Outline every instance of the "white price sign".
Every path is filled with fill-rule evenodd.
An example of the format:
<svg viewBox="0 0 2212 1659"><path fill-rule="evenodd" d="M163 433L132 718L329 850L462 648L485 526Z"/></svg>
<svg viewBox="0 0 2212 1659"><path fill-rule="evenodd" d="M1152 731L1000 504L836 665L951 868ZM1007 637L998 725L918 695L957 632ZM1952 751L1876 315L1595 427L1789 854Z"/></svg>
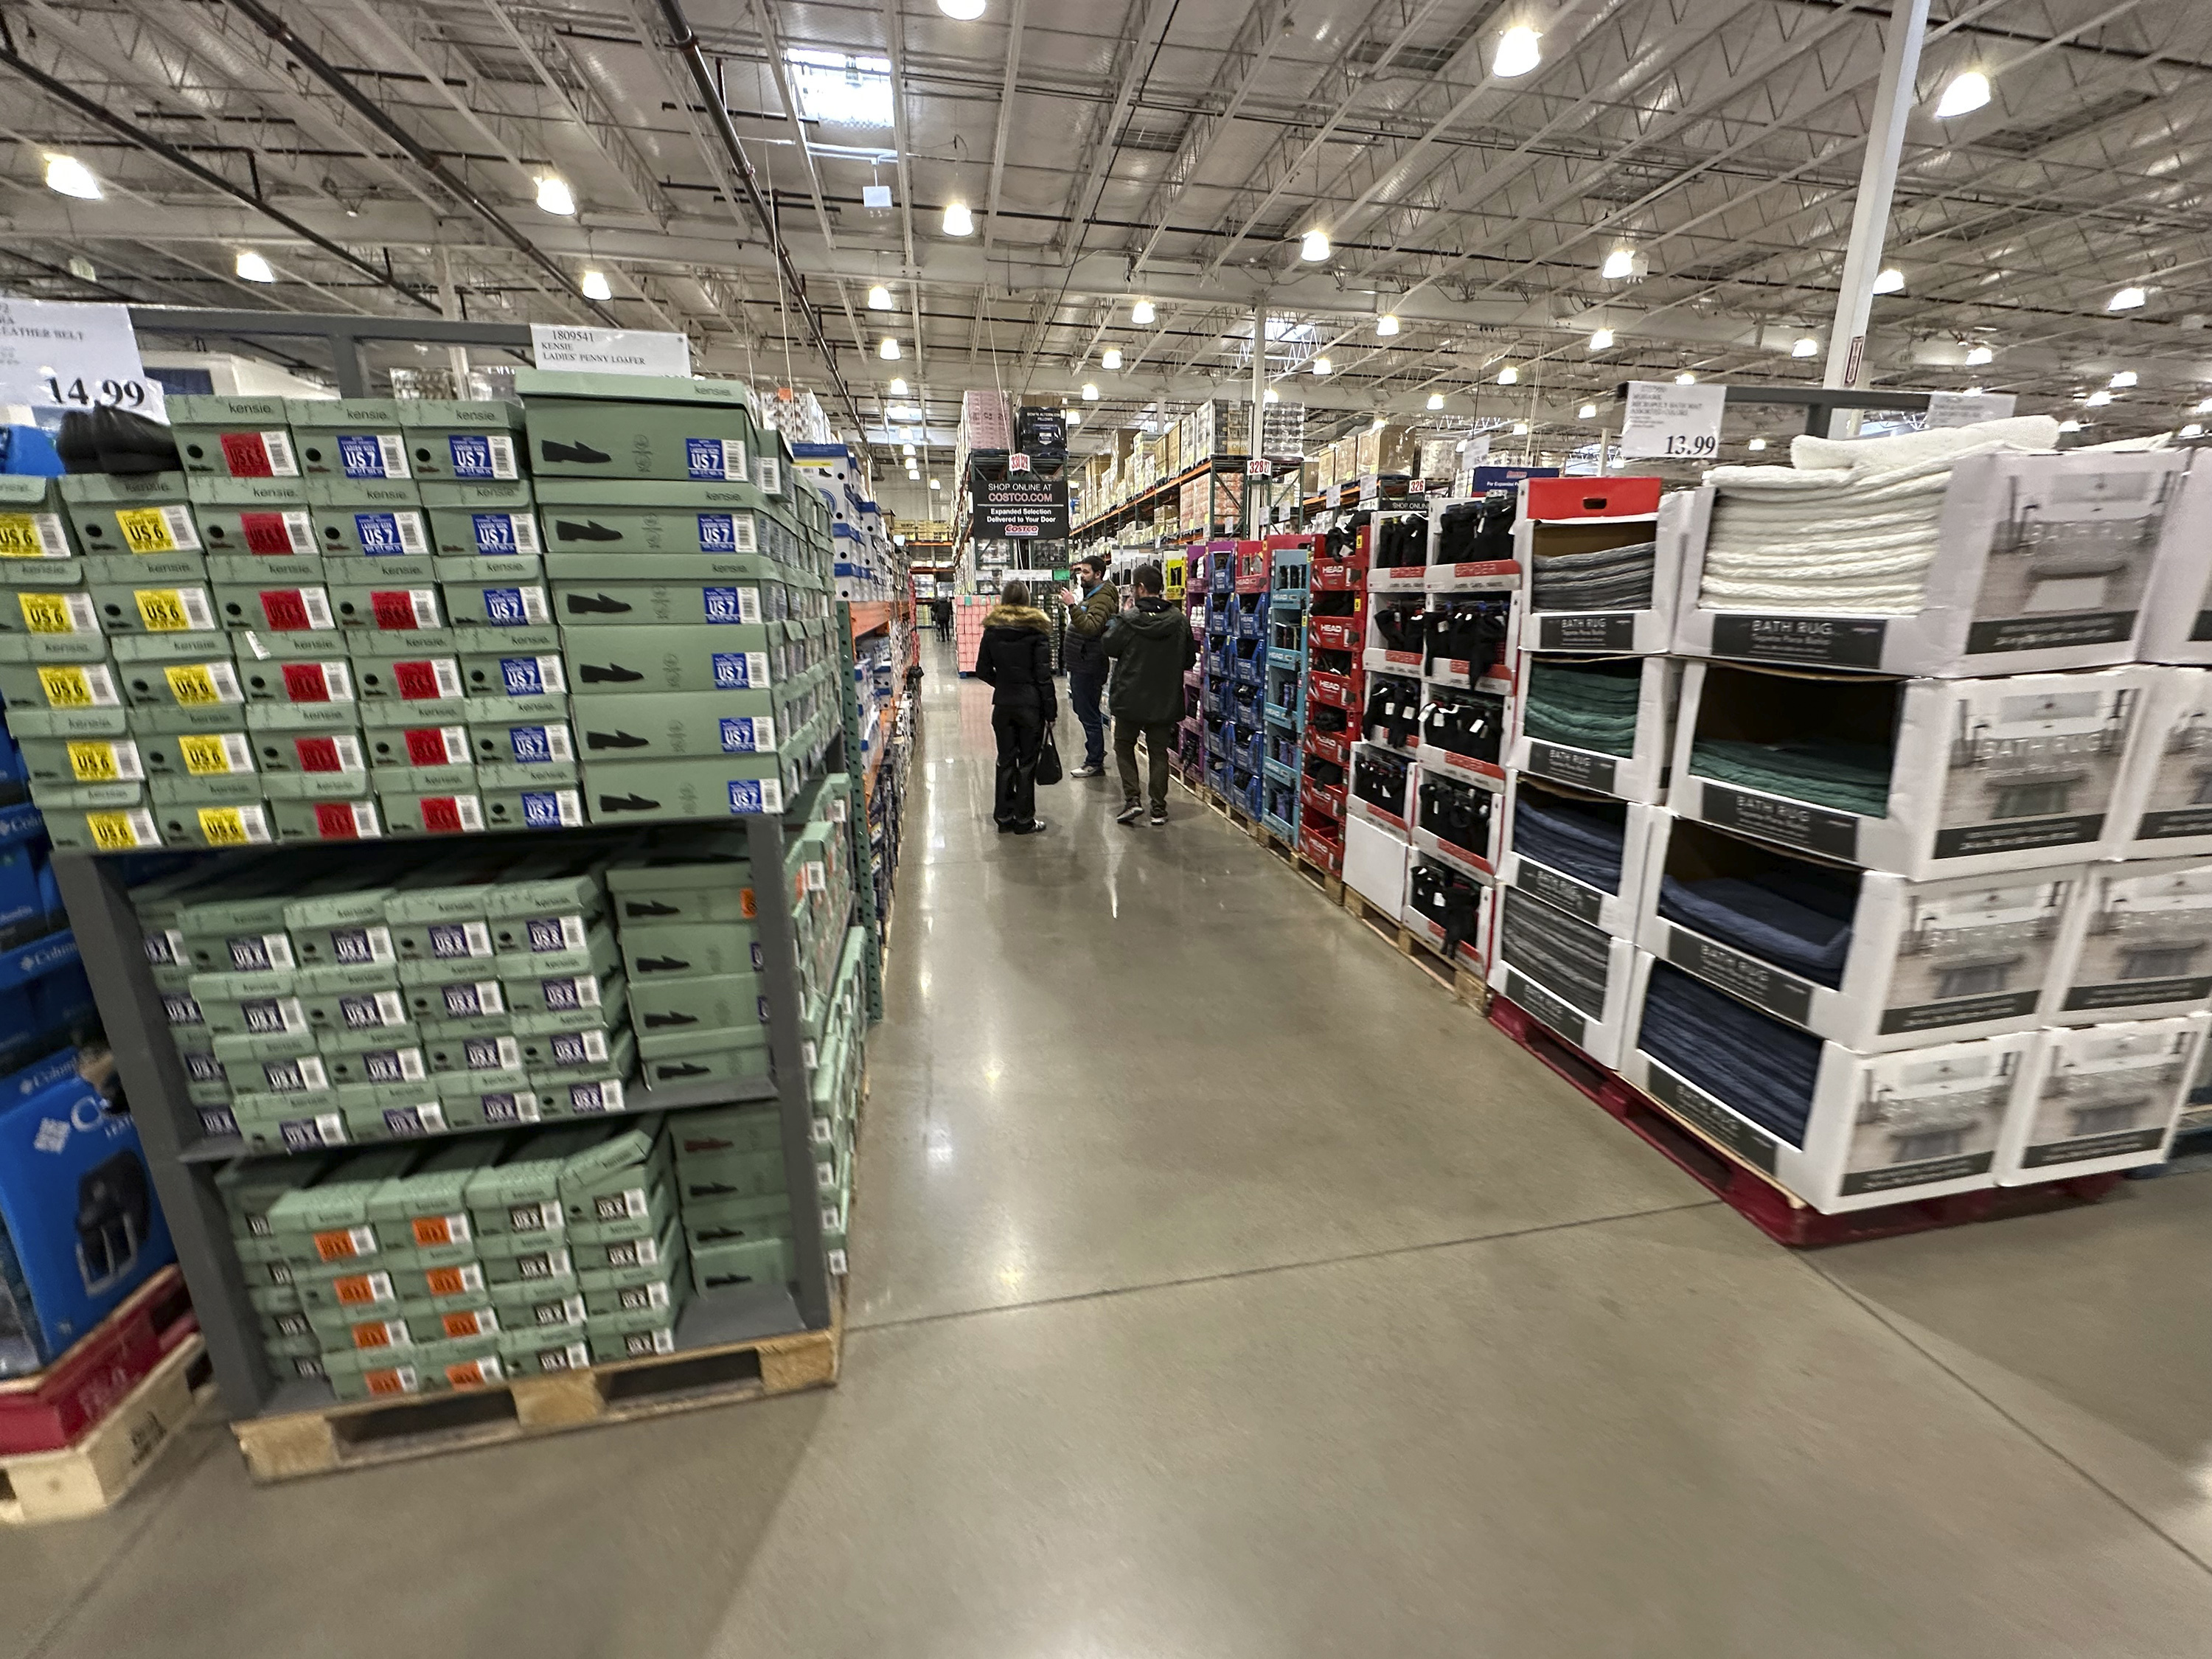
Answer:
<svg viewBox="0 0 2212 1659"><path fill-rule="evenodd" d="M689 377L692 373L688 338L681 333L533 324L531 330L534 364L538 368L659 376Z"/></svg>
<svg viewBox="0 0 2212 1659"><path fill-rule="evenodd" d="M147 377L126 306L0 299L0 404L85 409L111 405L163 418L161 386Z"/></svg>
<svg viewBox="0 0 2212 1659"><path fill-rule="evenodd" d="M1927 429L1954 428L1986 421L2009 418L2014 415L2016 400L2014 394L1998 394L1931 392L1924 422Z"/></svg>
<svg viewBox="0 0 2212 1659"><path fill-rule="evenodd" d="M1683 385L1631 380L1628 384L1626 416L1617 453L1628 459L1711 459L1717 455L1726 387L1719 385Z"/></svg>

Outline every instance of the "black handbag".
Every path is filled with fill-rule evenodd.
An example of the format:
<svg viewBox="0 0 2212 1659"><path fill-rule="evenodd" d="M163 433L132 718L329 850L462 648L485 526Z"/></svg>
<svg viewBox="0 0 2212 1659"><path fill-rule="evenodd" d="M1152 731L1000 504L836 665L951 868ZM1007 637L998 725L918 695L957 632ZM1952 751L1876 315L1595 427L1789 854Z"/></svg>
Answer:
<svg viewBox="0 0 2212 1659"><path fill-rule="evenodd" d="M1034 772L1034 783L1042 786L1055 785L1063 780L1063 765L1057 750L1054 725L1048 723L1043 727Z"/></svg>

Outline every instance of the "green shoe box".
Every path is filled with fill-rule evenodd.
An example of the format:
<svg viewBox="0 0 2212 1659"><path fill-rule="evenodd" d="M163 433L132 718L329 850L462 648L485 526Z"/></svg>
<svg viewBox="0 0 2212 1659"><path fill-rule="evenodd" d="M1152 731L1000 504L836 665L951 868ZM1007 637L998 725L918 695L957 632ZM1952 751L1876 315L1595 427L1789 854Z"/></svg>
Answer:
<svg viewBox="0 0 2212 1659"><path fill-rule="evenodd" d="M605 700L657 692L760 691L792 676L787 623L735 624L642 629L594 629L579 632L566 642L569 678L577 694Z"/></svg>
<svg viewBox="0 0 2212 1659"><path fill-rule="evenodd" d="M134 742L149 781L240 782L258 783L254 745L245 726L244 705L225 705L211 710L134 711Z"/></svg>
<svg viewBox="0 0 2212 1659"><path fill-rule="evenodd" d="M428 1079L410 1085L357 1084L341 1085L336 1092L349 1134L357 1142L416 1139L478 1126L472 1121L455 1121Z"/></svg>
<svg viewBox="0 0 2212 1659"><path fill-rule="evenodd" d="M640 1070L648 1087L645 1099L649 1104L652 1087L675 1087L712 1081L731 1082L766 1079L770 1074L770 1056L767 1047L708 1047L659 1055L641 1053Z"/></svg>
<svg viewBox="0 0 2212 1659"><path fill-rule="evenodd" d="M574 763L575 752L566 698L556 696L519 697L471 697L464 700L467 709L470 747L477 764L530 769Z"/></svg>
<svg viewBox="0 0 2212 1659"><path fill-rule="evenodd" d="M580 823L580 769L574 761L526 763L483 762L477 763L480 793L515 797L518 801L524 794L540 795L550 791L564 791L576 799L577 823ZM540 735L525 739L530 743L542 743L550 740ZM527 823L521 827L542 827Z"/></svg>
<svg viewBox="0 0 2212 1659"><path fill-rule="evenodd" d="M201 394L169 398L166 405L181 461L187 472L245 477L298 477L301 471L293 447L284 399L274 397L240 397Z"/></svg>
<svg viewBox="0 0 2212 1659"><path fill-rule="evenodd" d="M442 558L477 558L537 557L542 550L531 483L524 480L507 482L439 481L426 477L421 487L421 499L428 517L434 555Z"/></svg>
<svg viewBox="0 0 2212 1659"><path fill-rule="evenodd" d="M283 558L317 554L319 541L308 507L305 482L297 477L234 478L209 474L186 474L184 482L200 540L208 556Z"/></svg>
<svg viewBox="0 0 2212 1659"><path fill-rule="evenodd" d="M434 581L413 581L386 576L351 583L340 577L329 581L330 606L341 628L378 635L442 629L446 626L438 587Z"/></svg>
<svg viewBox="0 0 2212 1659"><path fill-rule="evenodd" d="M688 1242L695 1255L700 1249L790 1237L793 1225L787 1198L780 1193L775 1194L690 1200L681 1206Z"/></svg>
<svg viewBox="0 0 2212 1659"><path fill-rule="evenodd" d="M300 1316L304 1324L301 1296L296 1285L289 1280L282 1284L248 1285L246 1292L249 1304L265 1319L292 1316Z"/></svg>
<svg viewBox="0 0 2212 1659"><path fill-rule="evenodd" d="M482 630L461 630L455 635L465 695L482 701L487 720L501 718L489 701L501 698L535 701L563 696L569 685L559 629L550 627L501 630L496 635Z"/></svg>
<svg viewBox="0 0 2212 1659"><path fill-rule="evenodd" d="M95 786L100 782L135 783L143 781L146 775L144 757L139 745L129 738L23 738L17 740L27 777L33 785L64 788Z"/></svg>
<svg viewBox="0 0 2212 1659"><path fill-rule="evenodd" d="M766 551L768 523L780 518L781 510L769 497L745 483L623 482L544 478L535 485L544 550L586 556L611 554L757 554Z"/></svg>
<svg viewBox="0 0 2212 1659"><path fill-rule="evenodd" d="M388 1179L369 1196L366 1214L386 1248L407 1247L420 1251L419 1264L426 1267L458 1264L475 1259L473 1230L466 1210L465 1194L470 1182L483 1170L495 1164L507 1148L500 1136L472 1137L434 1148L408 1170Z"/></svg>
<svg viewBox="0 0 2212 1659"><path fill-rule="evenodd" d="M57 480L59 503L83 555L109 558L200 553L202 547L183 471L127 475L73 472Z"/></svg>
<svg viewBox="0 0 2212 1659"><path fill-rule="evenodd" d="M659 1170L629 1172L634 1184L619 1192L604 1193L584 1203L570 1201L571 1219L568 1236L573 1249L659 1237L676 1213L677 1205L665 1158ZM580 1209L589 1219L574 1219Z"/></svg>
<svg viewBox="0 0 2212 1659"><path fill-rule="evenodd" d="M596 915L604 907L602 880L588 858L575 853L546 851L521 855L465 853L462 857L479 860L459 879L398 890L386 905L402 955L433 954L417 924L507 918L521 919L572 911Z"/></svg>
<svg viewBox="0 0 2212 1659"><path fill-rule="evenodd" d="M106 660L110 650L88 592L79 586L48 591L19 590L10 597L0 593L0 662L17 665L78 664Z"/></svg>
<svg viewBox="0 0 2212 1659"><path fill-rule="evenodd" d="M550 782L546 787L483 792L482 797L487 821L494 830L557 830L580 828L587 822L580 789Z"/></svg>
<svg viewBox="0 0 2212 1659"><path fill-rule="evenodd" d="M383 830L374 799L361 798L339 800L298 800L271 799L269 806L279 842L331 842L380 839Z"/></svg>
<svg viewBox="0 0 2212 1659"><path fill-rule="evenodd" d="M180 708L201 711L243 703L244 695L234 661L228 653L226 637L219 634L198 634L188 639L155 635L113 639L112 646L137 647L129 658L118 648L113 671L125 705L134 708ZM5 676L16 671L0 669L0 691L8 694Z"/></svg>
<svg viewBox="0 0 2212 1659"><path fill-rule="evenodd" d="M764 948L759 938L757 921L691 923L631 921L622 929L621 942L634 1009L640 1005L650 987L677 978L692 979L759 973L764 969Z"/></svg>
<svg viewBox="0 0 2212 1659"><path fill-rule="evenodd" d="M385 580L401 574L428 574L427 562L419 572L413 564L432 557L432 547L420 501L419 486L410 479L351 479L320 475L307 479L306 493L319 550L327 559L364 559L374 568L394 563L399 568L371 578L365 567L361 580Z"/></svg>
<svg viewBox="0 0 2212 1659"><path fill-rule="evenodd" d="M777 749L778 714L792 699L778 691L649 692L614 697L578 694L570 700L578 748L586 758L642 760L772 752Z"/></svg>
<svg viewBox="0 0 2212 1659"><path fill-rule="evenodd" d="M349 653L357 696L366 700L400 700L414 702L459 699L465 695L453 631L434 626L424 629L376 633L357 633L350 636Z"/></svg>
<svg viewBox="0 0 2212 1659"><path fill-rule="evenodd" d="M633 1098L625 1077L605 1075L592 1078L556 1077L547 1079L536 1072L530 1073L547 1115L586 1118L626 1111L641 1103Z"/></svg>
<svg viewBox="0 0 2212 1659"><path fill-rule="evenodd" d="M550 1107L542 1094L519 1085L498 1087L487 1086L485 1079L459 1074L439 1074L439 1101L448 1127L526 1128L556 1120L562 1115Z"/></svg>
<svg viewBox="0 0 2212 1659"><path fill-rule="evenodd" d="M343 1033L349 1038L373 1037L398 1045L415 1035L404 996L395 988L366 985L306 993L300 1000L310 1028L319 1032Z"/></svg>
<svg viewBox="0 0 2212 1659"><path fill-rule="evenodd" d="M661 1058L666 1053L654 1040L667 1035L716 1034L715 1048L768 1046L768 1006L761 975L749 969L737 974L690 977L658 977L635 985L629 989L630 1017L649 1053Z"/></svg>
<svg viewBox="0 0 2212 1659"><path fill-rule="evenodd" d="M59 479L28 475L0 475L0 582L14 586L28 579L40 583L51 579L36 574L39 569L70 560L81 550L70 526L70 515L58 488Z"/></svg>
<svg viewBox="0 0 2212 1659"><path fill-rule="evenodd" d="M502 1163L480 1170L469 1184L466 1194L468 1206L477 1217L479 1237L520 1232L560 1232L565 1228L565 1213L560 1206L560 1182L564 1164L606 1144L611 1132L604 1125L580 1125L548 1130L521 1143Z"/></svg>
<svg viewBox="0 0 2212 1659"><path fill-rule="evenodd" d="M590 1027L573 1031L516 1033L524 1064L536 1084L627 1075L626 1062L635 1055L635 1048L628 1030Z"/></svg>
<svg viewBox="0 0 2212 1659"><path fill-rule="evenodd" d="M571 1243L568 1249L588 1307L593 1292L626 1288L672 1279L679 1268L686 1255L681 1226L672 1214L659 1236L587 1245Z"/></svg>
<svg viewBox="0 0 2212 1659"><path fill-rule="evenodd" d="M494 969L501 980L538 978L562 974L605 973L622 960L613 932L602 919L574 914L526 918L504 918L488 925L495 948Z"/></svg>
<svg viewBox="0 0 2212 1659"><path fill-rule="evenodd" d="M515 387L523 402L531 470L540 480L566 477L743 483L750 472L749 451L756 438L750 391L740 383L672 377L622 376L528 369L518 371Z"/></svg>
<svg viewBox="0 0 2212 1659"><path fill-rule="evenodd" d="M497 979L489 923L482 921L401 924L397 931L400 953L398 969L400 985L410 988L471 983L486 979ZM415 954L427 948L428 954Z"/></svg>
<svg viewBox="0 0 2212 1659"><path fill-rule="evenodd" d="M357 694L350 657L350 636L334 628L322 630L257 631L235 636L235 654L241 684L250 702L325 706L351 704Z"/></svg>
<svg viewBox="0 0 2212 1659"><path fill-rule="evenodd" d="M711 1200L773 1198L787 1201L783 1153L778 1149L700 1152L679 1158L677 1167L679 1202L687 1212L696 1202Z"/></svg>
<svg viewBox="0 0 2212 1659"><path fill-rule="evenodd" d="M164 810L215 805L261 804L264 793L259 776L250 770L239 775L204 777L165 774L151 778L146 786L148 797L156 807L156 820L163 823L165 836L168 828ZM265 834L252 837L256 840L266 839Z"/></svg>
<svg viewBox="0 0 2212 1659"><path fill-rule="evenodd" d="M657 1323L651 1328L614 1331L594 1328L588 1331L588 1344L594 1364L614 1364L666 1355L675 1352L674 1316L665 1315L666 1323Z"/></svg>
<svg viewBox="0 0 2212 1659"><path fill-rule="evenodd" d="M283 915L285 927L292 938L295 956L302 965L374 966L396 963L396 953L388 926L384 922L383 906L392 889L379 885L355 893L287 903Z"/></svg>
<svg viewBox="0 0 2212 1659"><path fill-rule="evenodd" d="M571 1221L588 1219L592 1200L608 1194L623 1195L641 1184L649 1187L668 1170L672 1155L665 1117L655 1115L606 1133L599 1141L565 1159L559 1177L559 1188Z"/></svg>
<svg viewBox="0 0 2212 1659"><path fill-rule="evenodd" d="M602 579L590 581L552 580L553 612L563 628L751 625L780 620L783 608L781 585L774 580L719 581L711 577L653 580L640 579Z"/></svg>
<svg viewBox="0 0 2212 1659"><path fill-rule="evenodd" d="M110 638L138 634L168 635L212 633L222 627L212 589L204 580L174 580L150 573L131 572L137 580L103 581L94 575L87 588L101 629Z"/></svg>
<svg viewBox="0 0 2212 1659"><path fill-rule="evenodd" d="M618 973L600 982L602 1001L597 1006L583 1006L572 1009L512 1010L507 1028L525 1042L526 1066L537 1063L531 1057L532 1039L593 1032L612 1033L623 1025L626 1018L626 982Z"/></svg>
<svg viewBox="0 0 2212 1659"><path fill-rule="evenodd" d="M586 1369L592 1363L591 1351L579 1328L576 1336L566 1338L562 1333L548 1330L501 1331L499 1353L503 1365L511 1376L519 1377Z"/></svg>
<svg viewBox="0 0 2212 1659"><path fill-rule="evenodd" d="M694 1250L691 1255L692 1282L702 1295L747 1285L785 1285L795 1275L795 1250L788 1237L770 1237L751 1241L714 1245Z"/></svg>
<svg viewBox="0 0 2212 1659"><path fill-rule="evenodd" d="M714 927L754 922L757 910L750 859L741 855L709 855L686 845L648 859L633 858L611 866L605 873L610 897L625 938L630 926L640 922ZM730 837L716 830L715 841L726 843Z"/></svg>
<svg viewBox="0 0 2212 1659"><path fill-rule="evenodd" d="M493 1306L499 1315L502 1334L538 1334L548 1340L557 1340L562 1334L580 1331L587 1311L581 1295L573 1289L562 1290L538 1284L501 1285L489 1290Z"/></svg>
<svg viewBox="0 0 2212 1659"><path fill-rule="evenodd" d="M344 1032L326 1029L319 1032L323 1066L335 1085L422 1084L431 1079L422 1047L399 1040L404 1033Z"/></svg>
<svg viewBox="0 0 2212 1659"><path fill-rule="evenodd" d="M453 625L501 629L542 629L550 625L551 617L546 588L532 572L532 580L511 580L492 577L460 581L441 580L439 584L447 615Z"/></svg>
<svg viewBox="0 0 2212 1659"><path fill-rule="evenodd" d="M399 430L399 404L392 398L294 398L285 399L286 414L303 473L309 477L327 477L355 482L411 480L407 442Z"/></svg>
<svg viewBox="0 0 2212 1659"><path fill-rule="evenodd" d="M481 980L408 987L402 994L413 1018L427 1022L499 1021L503 1030L510 1013L503 997L501 982L494 977Z"/></svg>
<svg viewBox="0 0 2212 1659"><path fill-rule="evenodd" d="M102 785L41 785L33 792L33 801L43 810L119 811L152 811L144 787L136 781ZM160 813L154 810L154 820L158 827Z"/></svg>
<svg viewBox="0 0 2212 1659"><path fill-rule="evenodd" d="M262 634L329 631L334 625L335 617L330 592L315 570L264 570L229 581L211 572L215 611L220 626L234 629L250 629Z"/></svg>
<svg viewBox="0 0 2212 1659"><path fill-rule="evenodd" d="M620 995L626 983L620 971L621 957L611 932L600 931L592 940L588 964L581 970L564 973L541 971L501 980L508 1007L517 1014L542 1012L567 1012L602 1006Z"/></svg>
<svg viewBox="0 0 2212 1659"><path fill-rule="evenodd" d="M499 1238L497 1249L485 1248L479 1260L486 1279L492 1285L556 1285L573 1288L578 1284L569 1251L559 1241L558 1235L539 1235Z"/></svg>
<svg viewBox="0 0 2212 1659"><path fill-rule="evenodd" d="M781 1145L781 1110L773 1103L725 1106L688 1111L670 1119L675 1152L679 1160L728 1152L776 1152Z"/></svg>
<svg viewBox="0 0 2212 1659"><path fill-rule="evenodd" d="M787 781L784 757L775 755L725 755L710 758L653 761L586 761L584 764L584 805L594 823L663 822L781 813Z"/></svg>
<svg viewBox="0 0 2212 1659"><path fill-rule="evenodd" d="M427 483L432 480L466 480L482 486L518 480L521 475L519 461L520 413L519 405L505 401L411 399L398 401L396 410L411 473Z"/></svg>
<svg viewBox="0 0 2212 1659"><path fill-rule="evenodd" d="M404 838L483 833L488 826L481 799L473 787L458 788L450 784L425 789L380 790L377 798L387 836ZM448 777L459 773L473 786L475 769L441 769Z"/></svg>

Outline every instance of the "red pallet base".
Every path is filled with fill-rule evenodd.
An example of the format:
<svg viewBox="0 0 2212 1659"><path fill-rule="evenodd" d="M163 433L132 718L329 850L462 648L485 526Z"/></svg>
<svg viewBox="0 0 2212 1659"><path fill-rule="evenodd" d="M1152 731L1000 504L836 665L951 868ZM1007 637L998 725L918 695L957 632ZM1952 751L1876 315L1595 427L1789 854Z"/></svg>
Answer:
<svg viewBox="0 0 2212 1659"><path fill-rule="evenodd" d="M1553 1033L1503 997L1492 995L1488 1017L1499 1030L1779 1244L1793 1248L1813 1248L1905 1235L2094 1202L2112 1191L2122 1177L2111 1171L2025 1187L1992 1188L1832 1214L1816 1211L1782 1187L1723 1152L1613 1073Z"/></svg>
<svg viewBox="0 0 2212 1659"><path fill-rule="evenodd" d="M198 1328L180 1273L173 1264L153 1277L52 1364L34 1375L0 1382L0 1455L58 1450L69 1446L116 1406L172 1352L195 1334Z"/></svg>

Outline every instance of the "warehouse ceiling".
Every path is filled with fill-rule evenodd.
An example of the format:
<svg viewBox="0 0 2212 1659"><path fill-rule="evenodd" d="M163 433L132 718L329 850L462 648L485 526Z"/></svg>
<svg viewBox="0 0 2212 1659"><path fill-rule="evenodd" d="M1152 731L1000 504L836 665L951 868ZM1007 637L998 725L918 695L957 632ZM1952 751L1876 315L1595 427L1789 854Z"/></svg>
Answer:
<svg viewBox="0 0 2212 1659"><path fill-rule="evenodd" d="M686 0L684 9L805 295L792 291L673 40L662 0L560 5L509 0L6 0L0 283L16 295L196 305L603 322L690 332L704 368L815 389L843 428L855 408L871 441L950 445L962 388L986 385L1082 410L1086 438L1208 396L1249 396L1255 307L1267 309L1270 383L1339 426L1374 416L1527 420L1562 446L1594 437L1630 377L1814 383L1821 369L1891 5L1841 0L984 0L981 18L959 21L931 0ZM2212 4L2203 0L1935 0L1885 256L1904 283L1875 301L1867 379L1876 386L2006 391L2110 437L2172 428L2212 388ZM1940 119L1935 104L1963 71L1988 76L1985 106ZM81 161L102 195L80 200L46 186L50 155ZM1541 61L1508 76L1498 54L1510 28L1537 30ZM261 253L276 281L240 280L239 253ZM568 187L573 214L542 207L548 177ZM585 272L602 273L611 298L585 300ZM1311 230L1329 240L1325 260L1300 257Z"/></svg>

